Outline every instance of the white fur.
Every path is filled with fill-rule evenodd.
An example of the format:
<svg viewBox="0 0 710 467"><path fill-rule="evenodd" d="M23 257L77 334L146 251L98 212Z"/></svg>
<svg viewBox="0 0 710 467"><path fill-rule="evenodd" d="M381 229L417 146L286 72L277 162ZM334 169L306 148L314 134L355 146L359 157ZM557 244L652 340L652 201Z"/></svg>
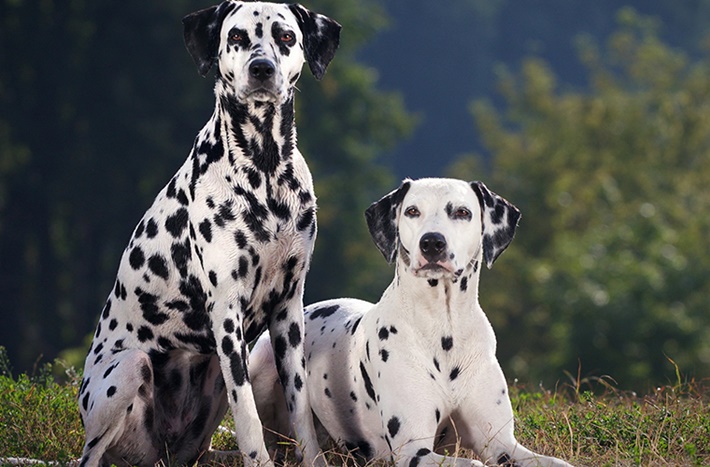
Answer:
<svg viewBox="0 0 710 467"><path fill-rule="evenodd" d="M500 462L518 466L570 466L566 462L533 453L518 443L514 436L514 418L504 376L496 358L496 338L488 319L478 303L479 266L484 259L483 233L509 227L505 225L491 225L491 218L469 183L449 179L425 179L411 182L402 202L393 207L399 243L395 278L377 304L351 299L331 300L306 307L306 354L308 358L308 390L313 411L332 438L352 449L361 440L360 453L376 458L392 458L398 465L457 466L484 465L478 461L434 453L454 453L457 445L472 449L486 465ZM265 425L283 429L276 420L266 418L279 402L278 388L266 383L274 370L268 359L268 336L263 336L253 350L251 372L259 389L256 402ZM446 257L435 266L428 263L419 248L420 239L429 232L438 232L446 238ZM470 220L447 215L447 205L463 214L470 212ZM373 385L370 393L363 380L365 372ZM418 216L403 215L410 208L415 208ZM403 251L409 251L410 261L403 260ZM506 209L518 211L506 203ZM437 439L444 429L447 434Z"/></svg>

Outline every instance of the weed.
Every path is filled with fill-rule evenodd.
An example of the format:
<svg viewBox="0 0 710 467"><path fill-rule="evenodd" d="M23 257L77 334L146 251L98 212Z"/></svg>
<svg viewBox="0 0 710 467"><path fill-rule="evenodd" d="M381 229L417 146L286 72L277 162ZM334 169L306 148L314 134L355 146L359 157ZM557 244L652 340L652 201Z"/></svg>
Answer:
<svg viewBox="0 0 710 467"><path fill-rule="evenodd" d="M710 392L704 384L695 381L683 382L679 376L674 386L662 386L643 396L615 389L607 379L584 379L577 377L572 382L553 391L540 387L532 390L516 383L509 390L514 411L516 436L522 444L537 452L562 458L576 465L611 466L698 466L710 464ZM33 458L64 463L80 456L84 435L78 413L76 398L80 376L67 369L68 383L56 383L50 365L39 368L33 376L24 375L12 376L4 351L0 346L0 456ZM213 448L221 450L235 450L237 446L231 433L233 423L228 413L221 429L213 436ZM326 454L330 465L354 465L353 457L339 452L334 445ZM284 465L296 465L292 445L287 442L278 447L285 452ZM236 461L213 461L215 467L241 464ZM465 457L473 457L472 453L463 451L456 454ZM388 466L392 463L372 462L376 466Z"/></svg>

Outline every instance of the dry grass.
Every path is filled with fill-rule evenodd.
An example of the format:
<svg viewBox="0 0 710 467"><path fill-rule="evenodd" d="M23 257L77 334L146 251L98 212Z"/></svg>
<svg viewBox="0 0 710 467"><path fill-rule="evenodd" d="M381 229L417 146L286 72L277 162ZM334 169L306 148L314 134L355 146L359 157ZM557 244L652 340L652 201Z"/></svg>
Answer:
<svg viewBox="0 0 710 467"><path fill-rule="evenodd" d="M599 466L675 466L710 465L710 392L705 384L693 383L660 387L650 394L642 396L618 390L602 381L594 386L600 393L580 390L579 384L556 391L515 386L510 389L511 399L516 415L516 435L521 443L537 452L562 458L576 465ZM33 458L65 463L80 456L83 434L76 403L77 379L73 376L68 383L57 384L46 369L34 378L23 374L13 379L3 367L0 355L0 456ZM229 432L216 433L212 442L216 449L225 450L237 449ZM353 459L333 449L327 453L330 463L335 465L354 464ZM286 465L295 464L292 447L285 444L287 450ZM215 466L239 465L238 461L228 462L213 462ZM458 452L461 456L472 457L472 453ZM371 465L392 465L387 462L376 462ZM232 421L226 418L225 426L230 427Z"/></svg>

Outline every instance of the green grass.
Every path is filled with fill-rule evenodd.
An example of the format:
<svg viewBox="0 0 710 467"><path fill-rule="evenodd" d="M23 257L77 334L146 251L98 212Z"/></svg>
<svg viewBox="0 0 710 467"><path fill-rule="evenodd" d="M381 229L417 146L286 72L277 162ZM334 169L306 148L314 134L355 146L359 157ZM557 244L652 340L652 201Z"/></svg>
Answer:
<svg viewBox="0 0 710 467"><path fill-rule="evenodd" d="M575 387L564 387L556 391L514 385L510 390L511 399L516 415L516 435L520 442L537 452L557 456L577 465L600 466L693 466L710 465L710 391L701 383L690 383L660 387L647 396L617 390L606 383L598 383L594 389L601 390L598 394ZM83 429L79 419L76 398L79 378L70 371L67 383L56 383L48 366L33 377L24 374L14 377L10 375L0 354L0 457L23 457L63 463L79 457L83 441ZM213 440L214 448L224 450L235 449L234 440L227 433L217 433ZM333 452L330 463L342 465L344 457Z"/></svg>

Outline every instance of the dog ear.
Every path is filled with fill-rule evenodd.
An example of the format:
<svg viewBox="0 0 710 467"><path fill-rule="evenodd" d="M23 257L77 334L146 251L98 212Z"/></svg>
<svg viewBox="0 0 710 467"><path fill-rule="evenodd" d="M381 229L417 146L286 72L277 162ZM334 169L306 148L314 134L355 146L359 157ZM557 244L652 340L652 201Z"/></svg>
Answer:
<svg viewBox="0 0 710 467"><path fill-rule="evenodd" d="M481 207L483 243L483 254L487 267L491 268L496 259L508 246L513 239L521 214L517 208L506 200L490 190L481 181L474 181L469 183L477 196Z"/></svg>
<svg viewBox="0 0 710 467"><path fill-rule="evenodd" d="M389 264L395 260L398 235L396 223L397 211L410 187L411 183L409 180L405 180L398 188L371 205L365 212L366 219L369 231L374 242Z"/></svg>
<svg viewBox="0 0 710 467"><path fill-rule="evenodd" d="M182 21L184 28L184 41L187 49L197 66L199 74L203 77L207 75L217 57L219 44L219 36L222 24L225 17L236 5L225 1L219 5L210 7L190 14L184 17Z"/></svg>
<svg viewBox="0 0 710 467"><path fill-rule="evenodd" d="M341 25L335 21L323 15L312 12L299 4L290 4L289 8L296 18L304 38L304 42L305 56L312 73L319 81L323 76L329 63L331 62L339 45Z"/></svg>

